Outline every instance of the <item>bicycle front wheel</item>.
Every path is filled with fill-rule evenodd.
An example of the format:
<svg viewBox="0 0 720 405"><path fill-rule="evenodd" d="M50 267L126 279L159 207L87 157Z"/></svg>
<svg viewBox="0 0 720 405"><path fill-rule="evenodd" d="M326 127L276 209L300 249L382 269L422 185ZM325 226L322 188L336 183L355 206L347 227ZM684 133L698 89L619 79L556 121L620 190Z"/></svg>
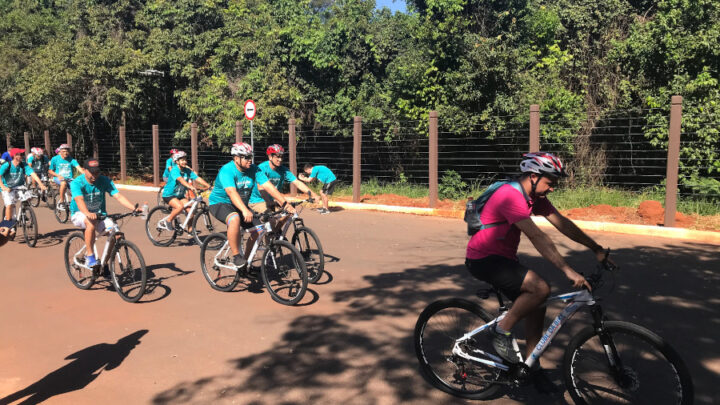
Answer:
<svg viewBox="0 0 720 405"><path fill-rule="evenodd" d="M161 186L158 191L157 194L156 201L158 206L166 205L163 200L162 196L164 188L164 186Z"/></svg>
<svg viewBox="0 0 720 405"><path fill-rule="evenodd" d="M47 207L51 210L55 210L56 204L57 203L56 198L57 190L53 187L48 186L48 190L46 193L46 202L45 200Z"/></svg>
<svg viewBox="0 0 720 405"><path fill-rule="evenodd" d="M501 387L496 381L499 370L457 356L452 353L456 340L472 330L485 324L492 320L491 316L477 304L464 299L454 298L434 302L426 307L417 320L414 333L414 345L421 372L430 384L444 392L462 398L475 400L488 398L496 394Z"/></svg>
<svg viewBox="0 0 720 405"><path fill-rule="evenodd" d="M219 231L222 223L214 218L206 209L194 215L192 222L192 229L191 233L196 245L201 246L205 239L210 235Z"/></svg>
<svg viewBox="0 0 720 405"><path fill-rule="evenodd" d="M284 240L273 240L263 254L261 266L261 277L273 300L285 305L294 305L302 299L306 291L308 282L307 272L303 258L296 248L291 244Z"/></svg>
<svg viewBox="0 0 720 405"><path fill-rule="evenodd" d="M86 246L83 232L74 232L69 235L64 247L64 258L66 270L71 281L77 288L84 289L88 289L94 284L96 277L92 269L84 267L85 262Z"/></svg>
<svg viewBox="0 0 720 405"><path fill-rule="evenodd" d="M585 328L569 342L564 357L564 376L567 389L575 404L650 404L654 405L671 404L690 405L694 400L693 384L689 373L678 353L660 337L646 328L626 322L607 321L599 334L593 327Z"/></svg>
<svg viewBox="0 0 720 405"><path fill-rule="evenodd" d="M29 188L32 192L32 196L28 201L29 204L33 207L38 207L40 203L42 191L35 185L34 185Z"/></svg>
<svg viewBox="0 0 720 405"><path fill-rule="evenodd" d="M38 231L37 220L34 211L29 205L23 204L22 207L22 223L24 238L28 246L33 247L36 245L38 238Z"/></svg>
<svg viewBox="0 0 720 405"><path fill-rule="evenodd" d="M304 260L308 274L308 282L313 284L318 282L324 271L324 255L322 246L318 237L310 228L302 227L296 230L292 238L292 243L298 250L301 254Z"/></svg>
<svg viewBox="0 0 720 405"><path fill-rule="evenodd" d="M165 247L173 243L177 236L177 232L172 222L168 224L171 230L163 229L158 225L160 221L171 213L171 208L165 205L161 205L151 209L145 222L145 226L146 234L153 245Z"/></svg>
<svg viewBox="0 0 720 405"><path fill-rule="evenodd" d="M212 288L219 291L228 292L233 290L239 282L240 275L238 271L233 269L233 257L229 248L226 243L227 239L225 235L217 233L209 235L205 238L200 248L201 269L205 278Z"/></svg>
<svg viewBox="0 0 720 405"><path fill-rule="evenodd" d="M138 247L131 242L123 239L116 242L109 264L112 281L116 290L123 300L133 303L139 301L144 294L147 280L146 268L143 257Z"/></svg>

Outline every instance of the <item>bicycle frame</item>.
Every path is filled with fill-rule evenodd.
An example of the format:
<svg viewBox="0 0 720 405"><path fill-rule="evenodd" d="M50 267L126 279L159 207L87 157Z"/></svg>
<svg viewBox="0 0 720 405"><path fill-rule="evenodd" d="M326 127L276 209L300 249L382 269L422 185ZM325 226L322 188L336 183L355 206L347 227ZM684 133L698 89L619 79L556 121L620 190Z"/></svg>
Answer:
<svg viewBox="0 0 720 405"><path fill-rule="evenodd" d="M15 204L13 204L12 208L14 212L11 216L15 216L16 224L20 224L22 216L22 211L23 206L28 205L27 201L34 197L33 191L28 189L27 186L21 186L11 190L12 191L16 191L19 198L18 199Z"/></svg>
<svg viewBox="0 0 720 405"><path fill-rule="evenodd" d="M181 229L185 230L189 224L198 206L203 200L202 196L198 196L190 200L183 205L183 210L191 206L192 206L189 212L187 213L185 221L181 225ZM162 219L166 219L166 217Z"/></svg>
<svg viewBox="0 0 720 405"><path fill-rule="evenodd" d="M578 310L584 306L593 306L595 302L594 298L590 292L586 290L572 292L549 297L543 305L558 301L567 302L568 304L557 316L547 329L529 357L523 361L521 354L520 359L527 367L531 367L541 356L558 332L564 323L572 317ZM452 352L453 354L465 359L472 361L477 362L506 371L510 368L497 356L478 349L472 351L488 357L488 359L479 358L463 351L461 344L479 333L496 324L503 319L507 312L506 309L496 318L486 324L467 333L460 338L456 340ZM520 352L516 340L513 338L513 346L518 353Z"/></svg>
<svg viewBox="0 0 720 405"><path fill-rule="evenodd" d="M247 260L248 264L252 262L262 243L263 236L272 231L272 227L269 221L245 230L243 231L246 233L258 232L258 236L255 242ZM238 271L237 267L233 265L229 265L221 264L218 260L218 258L226 256L230 250L229 240L226 240L222 247L214 257L214 264L219 267L230 269L234 271Z"/></svg>
<svg viewBox="0 0 720 405"><path fill-rule="evenodd" d="M115 235L120 232L119 226L111 218L107 218L103 221L108 221L111 223L105 222L106 226L105 230L97 236L105 236L106 238L102 256L99 265L104 266L109 261L109 254L115 242ZM73 259L74 264L83 268L92 270L89 266L86 266L84 258L85 256L86 246L84 245L79 251L74 254ZM93 246L94 254L97 258L98 255L97 246ZM122 259L119 254L117 258L120 264L122 264Z"/></svg>

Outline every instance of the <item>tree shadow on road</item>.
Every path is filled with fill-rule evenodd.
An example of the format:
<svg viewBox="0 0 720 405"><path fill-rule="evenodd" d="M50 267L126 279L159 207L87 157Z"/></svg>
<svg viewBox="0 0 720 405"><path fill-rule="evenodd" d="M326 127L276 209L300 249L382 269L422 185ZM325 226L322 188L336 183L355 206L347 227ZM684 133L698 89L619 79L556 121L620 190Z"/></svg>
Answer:
<svg viewBox="0 0 720 405"><path fill-rule="evenodd" d="M473 294L483 283L470 277L463 264L447 265L441 263L459 263L459 258L438 258L437 263L394 271L379 270L378 274L365 276L364 285L331 294L339 311L329 315L300 316L290 323L285 334L269 350L229 360L232 369L225 374L204 376L195 380L182 382L156 395L154 403L211 402L230 399L253 404L297 403L337 403L339 398L352 398L347 403L463 403L456 398L441 393L421 379L414 351L413 328L418 315L431 301L451 297L463 297L477 301ZM662 248L645 246L613 251L613 258L622 268L616 279L614 291L603 298L603 305L609 318L639 323L664 337L677 349L690 369L696 388L696 404L717 404L716 375L708 364L720 358L720 329L712 326L720 325L720 300L716 297L720 281L720 246L681 244L668 244ZM587 324L579 313L560 332L548 350L547 360L556 365L550 369L552 379L561 384L560 361L564 348L572 335ZM555 293L571 290L560 272L539 256L521 255L521 261L549 279ZM564 393L553 397L538 394L531 387L507 391L507 398L525 403L550 404L565 403ZM578 270L592 270L595 258L589 252L571 250L567 257L568 262ZM498 303L486 299L481 305L495 312ZM548 311L547 323L562 308L553 306Z"/></svg>
<svg viewBox="0 0 720 405"><path fill-rule="evenodd" d="M146 267L147 277L147 282L144 295L143 296L139 303L146 303L155 302L163 299L170 295L172 289L164 283L165 281L174 278L189 275L195 271L186 271L177 267L175 263L164 263L162 264L154 264ZM165 276L160 276L156 274L156 271L161 269L167 269L172 271L175 273Z"/></svg>
<svg viewBox="0 0 720 405"><path fill-rule="evenodd" d="M6 404L26 398L22 404L36 404L58 395L84 388L98 377L103 370L108 371L117 368L135 347L142 342L139 341L149 330L139 330L120 339L115 343L101 343L83 349L66 357L65 360L73 360L72 362L48 374L43 378L23 389L0 399L0 404Z"/></svg>

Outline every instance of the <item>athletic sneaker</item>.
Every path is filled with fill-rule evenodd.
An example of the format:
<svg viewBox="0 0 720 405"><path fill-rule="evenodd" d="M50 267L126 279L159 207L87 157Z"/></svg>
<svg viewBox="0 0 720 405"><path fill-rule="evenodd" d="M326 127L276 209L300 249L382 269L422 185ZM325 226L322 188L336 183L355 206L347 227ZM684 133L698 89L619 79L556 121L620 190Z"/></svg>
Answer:
<svg viewBox="0 0 720 405"><path fill-rule="evenodd" d="M96 259L94 255L90 255L85 257L86 261L86 266L89 267L93 267L97 265L98 264Z"/></svg>
<svg viewBox="0 0 720 405"><path fill-rule="evenodd" d="M65 211L65 204L62 202L58 202L56 208L58 211Z"/></svg>
<svg viewBox="0 0 720 405"><path fill-rule="evenodd" d="M329 214L330 212L329 210L322 208L318 209L318 211L320 214Z"/></svg>
<svg viewBox="0 0 720 405"><path fill-rule="evenodd" d="M474 337L480 348L481 347L487 347L492 345L497 355L509 363L514 364L518 363L519 359L512 343L512 334L503 334L495 330L494 326L487 328L482 332Z"/></svg>
<svg viewBox="0 0 720 405"><path fill-rule="evenodd" d="M233 264L237 267L239 268L245 266L247 263L246 259L245 259L243 253L236 255L233 258Z"/></svg>

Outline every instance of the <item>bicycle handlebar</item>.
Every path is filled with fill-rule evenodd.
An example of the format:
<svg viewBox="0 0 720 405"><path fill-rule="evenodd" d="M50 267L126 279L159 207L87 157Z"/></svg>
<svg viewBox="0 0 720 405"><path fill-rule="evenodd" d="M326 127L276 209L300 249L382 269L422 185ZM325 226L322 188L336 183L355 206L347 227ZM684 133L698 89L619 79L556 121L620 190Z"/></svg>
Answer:
<svg viewBox="0 0 720 405"><path fill-rule="evenodd" d="M608 260L610 253L609 247L606 251L604 260L598 264L594 273L584 278L588 281L593 290L600 284L603 278L604 272L608 272L612 273L618 271L619 267L613 263Z"/></svg>

